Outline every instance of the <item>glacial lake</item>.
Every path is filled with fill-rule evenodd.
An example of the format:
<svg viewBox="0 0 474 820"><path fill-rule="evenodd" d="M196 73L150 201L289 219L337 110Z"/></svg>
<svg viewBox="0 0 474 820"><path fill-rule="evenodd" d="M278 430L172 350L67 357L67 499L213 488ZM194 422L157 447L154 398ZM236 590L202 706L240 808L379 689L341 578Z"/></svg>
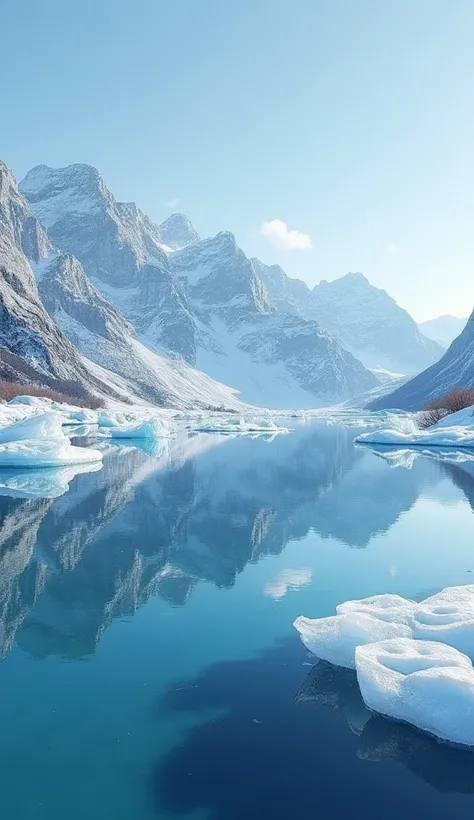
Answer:
<svg viewBox="0 0 474 820"><path fill-rule="evenodd" d="M361 702L353 673L313 662L291 624L298 615L326 616L343 600L389 591L420 599L451 584L474 583L474 463L412 453L399 457L353 445L358 427L294 421L294 432L274 439L181 434L156 452L125 444L108 447L102 470L74 476L68 492L54 499L0 495L0 808L4 820L152 820L156 818L195 820L328 820L362 814L364 818L472 818L474 811L474 753L445 746L409 728L370 715Z"/></svg>

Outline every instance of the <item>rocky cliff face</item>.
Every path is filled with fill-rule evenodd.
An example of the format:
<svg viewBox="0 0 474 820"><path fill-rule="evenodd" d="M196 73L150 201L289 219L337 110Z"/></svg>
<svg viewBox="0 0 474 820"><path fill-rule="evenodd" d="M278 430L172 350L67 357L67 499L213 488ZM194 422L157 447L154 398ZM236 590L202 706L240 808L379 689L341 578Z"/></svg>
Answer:
<svg viewBox="0 0 474 820"><path fill-rule="evenodd" d="M0 161L0 347L21 358L41 379L77 382L92 393L118 397L119 393L90 370L68 339L62 334L42 303L32 269L41 272L55 253L49 240L18 190L15 179L7 167Z"/></svg>

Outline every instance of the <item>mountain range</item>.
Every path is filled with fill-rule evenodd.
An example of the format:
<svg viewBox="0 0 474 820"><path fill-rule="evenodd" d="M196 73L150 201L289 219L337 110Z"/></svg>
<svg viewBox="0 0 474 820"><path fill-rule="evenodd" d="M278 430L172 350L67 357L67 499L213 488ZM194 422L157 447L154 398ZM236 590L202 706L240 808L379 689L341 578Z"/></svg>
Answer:
<svg viewBox="0 0 474 820"><path fill-rule="evenodd" d="M311 290L304 282L288 277L279 266L269 266L244 254L229 231L203 240L185 215L173 214L158 226L133 203L117 202L96 169L82 164L55 170L43 165L32 168L18 188L12 174L2 162L0 166L0 217L2 226L0 304L5 313L0 348L17 355L38 371L38 378L79 382L90 392L103 396L148 402L166 406L237 409L244 403L281 408L313 407L341 401L376 388L388 374L415 374L440 359L444 348L422 334L413 320L388 294L372 286L362 274L349 274L331 283L322 282Z"/></svg>

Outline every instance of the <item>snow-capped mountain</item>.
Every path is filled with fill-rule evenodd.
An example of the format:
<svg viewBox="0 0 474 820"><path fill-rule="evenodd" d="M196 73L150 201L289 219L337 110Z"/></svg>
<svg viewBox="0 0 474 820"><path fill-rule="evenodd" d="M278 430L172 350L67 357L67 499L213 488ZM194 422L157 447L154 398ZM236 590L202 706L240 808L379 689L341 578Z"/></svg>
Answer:
<svg viewBox="0 0 474 820"><path fill-rule="evenodd" d="M452 342L464 329L468 320L467 318L460 318L449 315L443 315L434 319L428 320L418 325L421 332L427 337L434 340L443 347L447 348Z"/></svg>
<svg viewBox="0 0 474 820"><path fill-rule="evenodd" d="M143 345L159 355L171 355L196 366L209 375L239 390L243 401L277 407L312 406L346 398L353 393L369 389L378 382L373 375L313 320L295 314L292 319L275 304L263 282L257 265L245 256L230 232L224 232L211 239L201 240L185 216L176 214L157 227L135 205L117 202L95 169L81 165L55 170L42 165L30 171L20 187L54 245L62 252L77 257L93 286L127 319Z"/></svg>
<svg viewBox="0 0 474 820"><path fill-rule="evenodd" d="M430 400L442 395L453 388L462 387L469 387L474 388L474 311L470 317L464 330L452 343L441 359L435 364L416 376L394 392L379 399L371 405L374 409L393 408L399 408L409 410L420 410Z"/></svg>
<svg viewBox="0 0 474 820"><path fill-rule="evenodd" d="M267 266L255 259L261 275L274 301L282 308L315 320L366 366L377 371L385 369L393 373L410 375L418 372L439 359L444 351L437 343L423 335L410 315L404 310L383 290L376 288L360 273L351 273L331 282L322 282L311 290L303 282L289 278L279 266Z"/></svg>
<svg viewBox="0 0 474 820"><path fill-rule="evenodd" d="M240 407L234 391L192 368L181 359L174 361L167 356L155 354L140 343L121 313L96 290L87 279L79 262L73 256L65 257L56 251L16 186L15 178L4 164L0 164L0 347L21 358L11 373L2 365L2 374L20 380L23 362L37 374L39 382L66 392L72 382L99 396L123 400L140 398L149 402L180 407ZM84 207L84 202L77 192L75 207ZM142 228L148 230L146 218L136 218ZM138 209L129 208L127 214L136 214ZM167 264L167 255L158 249Z"/></svg>
<svg viewBox="0 0 474 820"><path fill-rule="evenodd" d="M169 247L174 250L178 250L200 241L200 237L188 217L180 213L176 213L171 215L159 225L159 231L163 241Z"/></svg>
<svg viewBox="0 0 474 820"><path fill-rule="evenodd" d="M50 242L18 191L15 178L4 163L0 161L0 347L20 358L19 362L25 362L44 383L61 390L61 383L74 382L91 392L121 398L122 394L102 378L102 374L91 370L69 341L60 331L43 306L38 292L31 265L40 271L54 253ZM21 367L17 376L21 378Z"/></svg>

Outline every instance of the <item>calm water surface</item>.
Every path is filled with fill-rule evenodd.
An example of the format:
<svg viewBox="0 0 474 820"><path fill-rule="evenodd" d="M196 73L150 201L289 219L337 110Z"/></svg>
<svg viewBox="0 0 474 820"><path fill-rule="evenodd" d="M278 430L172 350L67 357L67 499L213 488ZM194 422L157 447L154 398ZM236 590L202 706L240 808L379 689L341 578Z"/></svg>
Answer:
<svg viewBox="0 0 474 820"><path fill-rule="evenodd" d="M401 465L353 444L357 429L308 423L287 436L272 440L180 435L166 451L151 453L129 446L109 448L102 471L75 476L67 493L55 499L0 496L0 816L13 820L152 820L156 818L199 818L212 820L341 818L362 809L365 819L388 817L472 818L474 810L474 754L445 747L410 729L369 715L361 702L353 674L322 663L314 666L291 626L296 615L327 616L341 600L387 591L420 598L450 584L474 582L474 471L468 462L455 464L419 455Z"/></svg>

